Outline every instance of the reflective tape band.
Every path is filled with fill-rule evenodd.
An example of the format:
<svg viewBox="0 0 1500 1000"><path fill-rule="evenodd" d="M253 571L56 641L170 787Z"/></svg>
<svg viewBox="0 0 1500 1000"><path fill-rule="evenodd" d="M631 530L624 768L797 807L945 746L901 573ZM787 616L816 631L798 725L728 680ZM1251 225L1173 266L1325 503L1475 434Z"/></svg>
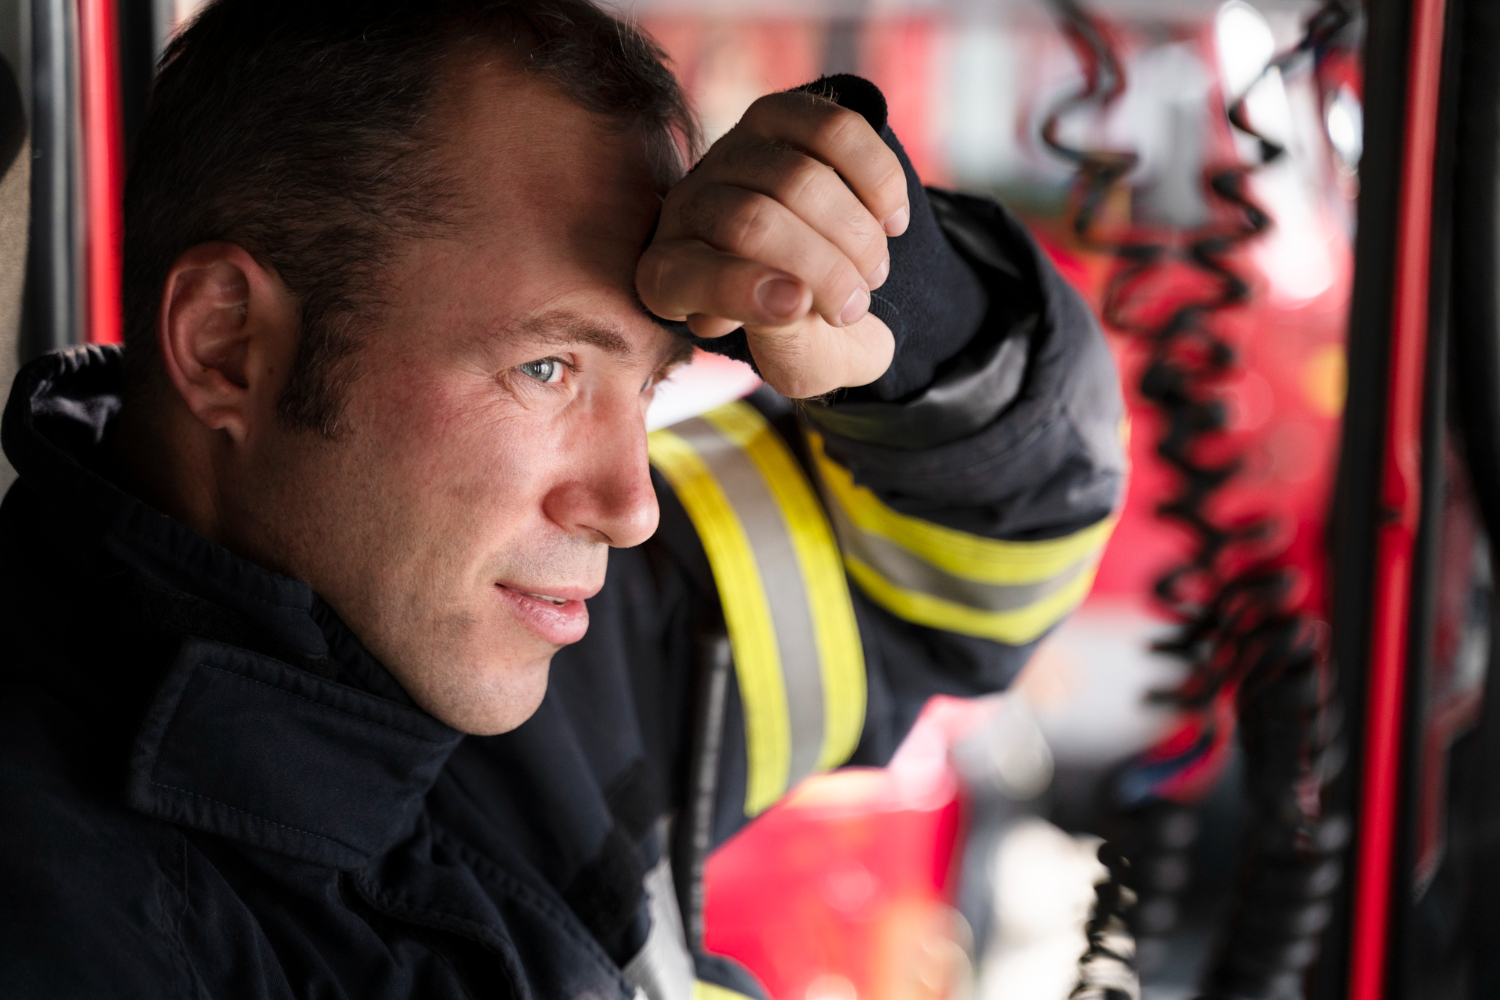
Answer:
<svg viewBox="0 0 1500 1000"><path fill-rule="evenodd" d="M862 646L834 531L811 483L786 446L758 411L746 403L734 403L704 416L745 451L758 468L787 524L812 620L822 691L823 720L821 746L814 764L817 770L827 770L847 760L857 745L865 719L866 680Z"/></svg>
<svg viewBox="0 0 1500 1000"><path fill-rule="evenodd" d="M947 600L953 603L985 611L1018 611L1029 607L1072 584L1093 565L1088 559L1077 561L1054 576L1031 583L1001 584L984 583L946 573L918 555L880 536L858 531L838 507L834 506L831 512L841 538L845 540L845 560L857 560L867 566L879 566L882 577L893 586Z"/></svg>
<svg viewBox="0 0 1500 1000"><path fill-rule="evenodd" d="M696 980L694 987L694 1000L752 1000L746 995L722 986L702 980Z"/></svg>
<svg viewBox="0 0 1500 1000"><path fill-rule="evenodd" d="M863 728L866 692L862 648L834 533L809 481L785 444L761 414L746 403L735 403L650 435L650 458L672 487L704 545L723 607L745 716L747 766L746 813L755 816L781 797L794 781L849 758Z"/></svg>
<svg viewBox="0 0 1500 1000"><path fill-rule="evenodd" d="M826 456L820 436L810 433L810 443L829 501L828 506L839 536L849 574L874 601L901 618L930 627L1017 645L1033 642L1078 605L1090 590L1102 551L1116 520L1113 516L1063 538L1034 541L1010 541L985 538L921 520L888 507L868 489L855 483L850 472Z"/></svg>
<svg viewBox="0 0 1500 1000"><path fill-rule="evenodd" d="M876 602L903 619L932 628L998 641L1011 645L1024 645L1037 639L1080 604L1092 587L1096 566L1091 566L1066 587L1028 607L1007 611L985 611L891 584L875 570L853 556L845 559L851 575L864 591Z"/></svg>
<svg viewBox="0 0 1500 1000"><path fill-rule="evenodd" d="M747 767L746 813L754 815L776 800L785 790L790 760L789 722L776 637L758 565L742 523L713 473L691 445L671 430L659 430L648 436L650 459L670 483L698 533L712 568L730 638L745 716Z"/></svg>
<svg viewBox="0 0 1500 1000"><path fill-rule="evenodd" d="M626 979L637 987L635 1000L755 1000L738 991L697 978L694 958L689 948L677 902L669 861L665 857L642 879L652 921L646 943L622 970ZM658 833L667 834L667 824L659 824ZM670 836L663 836L664 844Z"/></svg>
<svg viewBox="0 0 1500 1000"><path fill-rule="evenodd" d="M695 965L687 945L685 932L677 901L669 860L664 856L644 877L643 882L651 923L646 942L622 970L626 978L644 992L648 1000L695 1000ZM658 833L668 833L669 827L664 823L658 823Z"/></svg>
<svg viewBox="0 0 1500 1000"><path fill-rule="evenodd" d="M826 456L820 436L813 432L808 436L823 482L849 520L863 532L883 538L914 553L941 570L976 582L998 584L1032 583L1047 580L1084 560L1098 555L1112 531L1116 518L1108 518L1063 538L1035 541L992 540L935 524L890 509L867 488L854 483L851 473Z"/></svg>

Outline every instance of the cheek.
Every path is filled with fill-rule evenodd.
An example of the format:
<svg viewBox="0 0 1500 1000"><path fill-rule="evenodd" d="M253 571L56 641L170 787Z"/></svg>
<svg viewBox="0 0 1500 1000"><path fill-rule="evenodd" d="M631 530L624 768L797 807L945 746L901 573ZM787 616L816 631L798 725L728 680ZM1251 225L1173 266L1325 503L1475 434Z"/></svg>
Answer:
<svg viewBox="0 0 1500 1000"><path fill-rule="evenodd" d="M424 519L428 530L467 534L487 523L492 531L499 523L518 520L533 501L546 465L542 458L551 446L546 425L496 398L496 389L484 379L429 380L404 387L398 398L376 401L371 437L378 462L392 466L388 475L396 494L405 493L414 514Z"/></svg>
<svg viewBox="0 0 1500 1000"><path fill-rule="evenodd" d="M569 567L570 576L589 577L602 553L582 552L548 515L548 502L578 436L575 420L551 406L524 407L502 396L493 383L483 377L411 378L372 405L367 417L370 463L382 485L372 483L372 550L379 550L380 564L363 567L379 593L370 596L390 616L416 625L424 618L445 618L444 633L461 646L463 632L476 639L498 625L490 605L492 581L513 576L524 579L546 579L552 565Z"/></svg>

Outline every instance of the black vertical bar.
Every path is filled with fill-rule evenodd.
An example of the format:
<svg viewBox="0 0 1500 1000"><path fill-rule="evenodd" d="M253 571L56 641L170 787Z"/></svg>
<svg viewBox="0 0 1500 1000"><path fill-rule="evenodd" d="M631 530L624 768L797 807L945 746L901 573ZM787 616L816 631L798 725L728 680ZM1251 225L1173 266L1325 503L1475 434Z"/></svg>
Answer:
<svg viewBox="0 0 1500 1000"><path fill-rule="evenodd" d="M717 630L697 640L699 673L695 685L692 741L688 781L670 847L674 886L690 952L696 954L704 951L704 868L713 844L713 822L717 801L723 728L729 681L734 666L728 636Z"/></svg>
<svg viewBox="0 0 1500 1000"><path fill-rule="evenodd" d="M31 216L26 297L28 321L21 348L23 359L76 342L81 272L79 254L77 200L77 89L76 44L72 6L65 0L32 0L32 141Z"/></svg>
<svg viewBox="0 0 1500 1000"><path fill-rule="evenodd" d="M1500 5L1486 0L1468 0L1461 30L1469 57L1461 61L1453 171L1451 335L1455 405L1466 461L1491 548L1492 567L1500 568L1500 61ZM1466 881L1469 895L1463 915L1464 950L1470 962L1468 1000L1483 1000L1500 995L1500 835L1500 641L1500 609L1492 598L1490 620L1491 647L1480 718L1474 740L1471 777L1467 789L1468 847L1472 868Z"/></svg>
<svg viewBox="0 0 1500 1000"><path fill-rule="evenodd" d="M1391 316L1404 140L1412 0L1373 0L1365 5L1363 150L1360 163L1355 268L1348 332L1348 392L1341 437L1339 468L1330 531L1333 552L1332 651L1339 673L1352 760L1329 791L1329 813L1359 817L1358 791L1362 769L1363 726L1371 630L1377 530L1384 515L1380 507L1382 447L1386 421ZM1321 1000L1344 998L1348 989L1353 878L1346 880L1324 940L1322 953L1309 983L1311 995ZM1358 857L1357 842L1348 856Z"/></svg>
<svg viewBox="0 0 1500 1000"><path fill-rule="evenodd" d="M144 116L154 72L157 40L157 19L153 0L119 0L118 12L120 55L119 61L121 105L124 147L127 163L134 150L134 140Z"/></svg>

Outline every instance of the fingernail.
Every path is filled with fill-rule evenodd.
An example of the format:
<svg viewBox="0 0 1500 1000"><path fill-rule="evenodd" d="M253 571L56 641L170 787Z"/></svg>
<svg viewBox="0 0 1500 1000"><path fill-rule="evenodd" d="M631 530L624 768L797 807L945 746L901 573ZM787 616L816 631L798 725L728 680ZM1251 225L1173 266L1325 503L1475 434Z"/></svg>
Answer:
<svg viewBox="0 0 1500 1000"><path fill-rule="evenodd" d="M884 282L890 271L890 261L889 256L886 256L881 263L867 278L866 281L872 289L880 286Z"/></svg>
<svg viewBox="0 0 1500 1000"><path fill-rule="evenodd" d="M896 236L904 232L908 225L910 218L909 206L903 206L884 222L884 229L889 236Z"/></svg>
<svg viewBox="0 0 1500 1000"><path fill-rule="evenodd" d="M771 278L761 283L757 290L757 297L760 304L767 312L774 316L789 316L799 305L801 297L801 290L797 282L786 278Z"/></svg>
<svg viewBox="0 0 1500 1000"><path fill-rule="evenodd" d="M840 324L846 327L857 321L867 313L870 301L869 293L859 287L849 298L840 314Z"/></svg>

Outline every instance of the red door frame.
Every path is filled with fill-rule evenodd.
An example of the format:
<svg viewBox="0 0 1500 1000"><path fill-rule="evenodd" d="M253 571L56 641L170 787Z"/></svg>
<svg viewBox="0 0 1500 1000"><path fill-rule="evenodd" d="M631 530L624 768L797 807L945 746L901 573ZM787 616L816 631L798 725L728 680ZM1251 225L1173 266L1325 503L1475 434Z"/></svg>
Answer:
<svg viewBox="0 0 1500 1000"><path fill-rule="evenodd" d="M78 0L79 67L84 225L84 284L83 339L92 343L119 343L122 324L121 280L124 159L120 81L118 13L116 0Z"/></svg>
<svg viewBox="0 0 1500 1000"><path fill-rule="evenodd" d="M1412 7L1390 346L1380 493L1382 516L1376 535L1376 569L1363 761L1349 1000L1384 1000L1386 982L1396 848L1411 599L1416 541L1421 511L1421 453L1428 330L1432 209L1446 9L1446 0L1415 0Z"/></svg>

